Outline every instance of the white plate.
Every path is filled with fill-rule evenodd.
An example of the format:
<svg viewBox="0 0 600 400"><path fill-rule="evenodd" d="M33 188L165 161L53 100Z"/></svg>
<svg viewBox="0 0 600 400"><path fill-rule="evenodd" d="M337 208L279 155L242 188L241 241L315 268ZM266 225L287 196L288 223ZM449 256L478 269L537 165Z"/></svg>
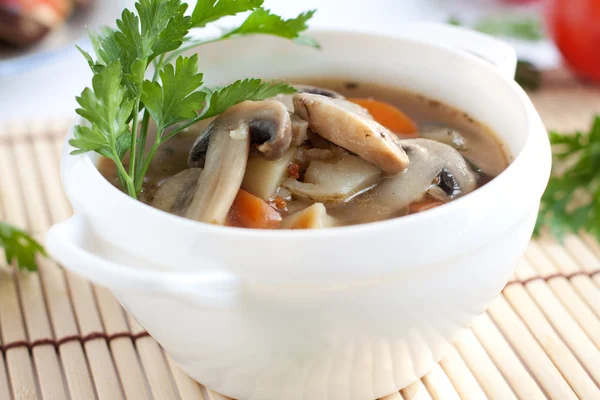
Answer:
<svg viewBox="0 0 600 400"><path fill-rule="evenodd" d="M128 0L92 0L88 9L77 10L67 23L50 33L42 40L33 46L26 49L8 49L0 46L0 76L4 76L42 65L55 57L75 50L75 45L86 38L88 29L96 29L102 26L114 26L115 21L125 7L132 3Z"/></svg>

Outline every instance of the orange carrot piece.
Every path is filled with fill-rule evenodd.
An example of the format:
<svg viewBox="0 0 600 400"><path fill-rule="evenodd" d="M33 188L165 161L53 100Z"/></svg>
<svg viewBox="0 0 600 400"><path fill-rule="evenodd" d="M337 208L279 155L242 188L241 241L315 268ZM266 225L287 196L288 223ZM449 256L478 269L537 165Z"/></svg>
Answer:
<svg viewBox="0 0 600 400"><path fill-rule="evenodd" d="M443 205L444 203L438 200L430 199L425 199L427 200L423 200L415 202L409 205L409 214L417 213L437 207Z"/></svg>
<svg viewBox="0 0 600 400"><path fill-rule="evenodd" d="M276 229L279 225L282 219L281 214L266 202L260 198L255 196L244 190L240 189L229 212L226 225L239 227L261 229Z"/></svg>
<svg viewBox="0 0 600 400"><path fill-rule="evenodd" d="M399 109L387 103L370 98L350 98L348 100L363 107L368 110L375 120L395 133L400 134L408 134L417 136L418 129L415 123Z"/></svg>

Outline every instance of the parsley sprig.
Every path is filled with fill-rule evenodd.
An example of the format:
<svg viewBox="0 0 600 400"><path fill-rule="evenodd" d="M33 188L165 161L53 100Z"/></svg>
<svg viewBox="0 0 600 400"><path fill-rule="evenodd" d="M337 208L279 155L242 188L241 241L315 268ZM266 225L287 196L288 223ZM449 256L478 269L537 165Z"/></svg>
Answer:
<svg viewBox="0 0 600 400"><path fill-rule="evenodd" d="M75 126L74 137L69 143L75 148L73 155L94 151L114 161L121 184L131 197L136 198L142 189L143 181L155 153L162 144L196 122L217 115L230 107L246 100L262 100L280 94L294 93L295 89L287 84L256 79L240 80L226 87L213 89L204 86L203 74L198 71L198 55L182 56L188 50L209 43L247 35L262 34L277 36L317 48L319 44L313 39L303 35L315 11L308 11L295 18L285 19L261 7L264 0L199 0L190 15L186 15L187 5L180 0L139 0L135 5L135 12L125 9L116 23L116 29L105 28L100 33L90 34L96 58L79 48L94 74L91 88L87 88L76 98L80 107L76 110L89 124ZM245 12L250 13L241 25L211 39L194 40L190 32L226 17ZM157 138L146 155L145 151L150 119L157 126ZM147 79L150 66L155 68L152 78ZM129 169L122 161L129 154Z"/></svg>
<svg viewBox="0 0 600 400"><path fill-rule="evenodd" d="M536 227L536 233L546 226L554 236L561 240L567 232L577 233L582 229L594 236L600 241L600 116L596 116L589 132L577 132L573 134L561 134L557 132L550 132L550 139L554 149L554 159L553 172L547 188L542 198L541 207Z"/></svg>
<svg viewBox="0 0 600 400"><path fill-rule="evenodd" d="M30 271L36 271L36 255L41 255L46 256L45 250L38 242L25 232L4 222L0 222L0 248L4 248L5 257L7 264L11 264L15 260L19 268L26 269Z"/></svg>

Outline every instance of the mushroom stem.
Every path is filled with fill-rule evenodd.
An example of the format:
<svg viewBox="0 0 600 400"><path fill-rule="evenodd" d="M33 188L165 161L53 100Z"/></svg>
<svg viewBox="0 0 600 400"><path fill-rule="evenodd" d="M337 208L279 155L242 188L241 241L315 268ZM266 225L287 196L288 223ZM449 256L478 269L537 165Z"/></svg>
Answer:
<svg viewBox="0 0 600 400"><path fill-rule="evenodd" d="M196 192L186 212L185 217L203 222L220 225L225 225L227 214L240 188L245 172L249 153L250 141L249 128L245 125L235 130L214 132L210 136L204 169L199 178Z"/></svg>

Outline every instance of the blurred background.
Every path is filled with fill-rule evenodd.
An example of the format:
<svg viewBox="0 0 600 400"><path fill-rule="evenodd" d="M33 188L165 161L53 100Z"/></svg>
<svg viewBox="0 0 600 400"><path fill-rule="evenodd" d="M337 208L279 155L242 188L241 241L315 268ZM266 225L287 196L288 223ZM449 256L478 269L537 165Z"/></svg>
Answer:
<svg viewBox="0 0 600 400"><path fill-rule="evenodd" d="M90 76L87 64L75 48L75 43L88 50L91 46L86 36L86 28L96 29L100 26L113 23L124 6L132 6L133 0L0 0L0 38L5 39L0 44L0 122L28 117L34 113L39 118L72 116L75 105L74 97L89 82ZM306 9L317 8L318 12L311 26L316 27L354 29L358 28L382 32L392 32L403 23L424 20L444 21L467 26L492 34L502 36L517 48L520 58L531 62L533 67L545 70L560 68L561 56L547 30L561 23L548 9L569 6L576 13L587 15L588 21L577 21L580 33L600 37L598 23L593 24L593 18L600 22L599 14L590 13L589 8L600 9L600 1L591 0L346 0L342 3L338 0L266 0L265 5L283 16L291 17ZM530 70L525 78L532 79ZM596 58L600 57L600 51L596 51Z"/></svg>

